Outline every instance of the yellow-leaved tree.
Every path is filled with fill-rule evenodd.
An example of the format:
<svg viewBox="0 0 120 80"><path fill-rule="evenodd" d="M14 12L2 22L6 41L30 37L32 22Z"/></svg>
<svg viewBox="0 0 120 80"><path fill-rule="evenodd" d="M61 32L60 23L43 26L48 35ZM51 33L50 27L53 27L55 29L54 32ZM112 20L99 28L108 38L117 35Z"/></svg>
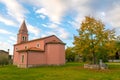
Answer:
<svg viewBox="0 0 120 80"><path fill-rule="evenodd" d="M74 36L74 40L73 44L75 45L74 48L76 53L81 54L85 60L85 61L89 61L93 64L94 64L98 63L96 62L100 60L97 59L107 58L108 55L111 51L111 54L114 50L115 52L114 48L115 34L114 30L111 30L105 29L105 25L99 20L97 20L93 17L87 16L86 15L85 20L83 20L81 25L79 29L78 30L79 34L78 36ZM109 50L110 47L110 51Z"/></svg>

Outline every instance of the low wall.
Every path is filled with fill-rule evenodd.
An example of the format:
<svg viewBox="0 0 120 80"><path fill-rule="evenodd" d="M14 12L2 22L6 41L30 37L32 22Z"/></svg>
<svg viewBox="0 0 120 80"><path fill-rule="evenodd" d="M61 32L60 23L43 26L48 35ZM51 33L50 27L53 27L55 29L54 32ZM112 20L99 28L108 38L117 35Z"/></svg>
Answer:
<svg viewBox="0 0 120 80"><path fill-rule="evenodd" d="M120 60L108 60L108 62L120 62Z"/></svg>
<svg viewBox="0 0 120 80"><path fill-rule="evenodd" d="M84 64L84 68L93 69L102 69L103 70L104 69L108 69L107 65L105 64L100 65L98 64Z"/></svg>

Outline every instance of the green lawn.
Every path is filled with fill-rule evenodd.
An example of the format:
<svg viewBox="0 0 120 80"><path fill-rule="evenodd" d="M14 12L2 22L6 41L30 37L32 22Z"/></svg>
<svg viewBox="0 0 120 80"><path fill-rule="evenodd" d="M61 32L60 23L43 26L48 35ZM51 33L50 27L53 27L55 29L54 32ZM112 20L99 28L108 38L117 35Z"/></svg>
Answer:
<svg viewBox="0 0 120 80"><path fill-rule="evenodd" d="M16 66L10 66L10 65L8 66L0 67L0 80L120 80L120 63L114 64L116 63L108 63L109 67L109 69L107 70L95 70L85 69L83 68L83 64L79 63L67 63L66 65L62 66L45 66L34 68L23 69L15 67Z"/></svg>

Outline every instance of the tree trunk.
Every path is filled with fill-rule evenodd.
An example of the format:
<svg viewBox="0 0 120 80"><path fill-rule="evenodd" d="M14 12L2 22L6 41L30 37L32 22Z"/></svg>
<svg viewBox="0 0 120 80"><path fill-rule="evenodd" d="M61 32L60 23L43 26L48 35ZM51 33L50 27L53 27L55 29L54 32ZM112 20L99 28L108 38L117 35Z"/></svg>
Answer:
<svg viewBox="0 0 120 80"><path fill-rule="evenodd" d="M93 64L96 64L96 57L94 51L93 52Z"/></svg>

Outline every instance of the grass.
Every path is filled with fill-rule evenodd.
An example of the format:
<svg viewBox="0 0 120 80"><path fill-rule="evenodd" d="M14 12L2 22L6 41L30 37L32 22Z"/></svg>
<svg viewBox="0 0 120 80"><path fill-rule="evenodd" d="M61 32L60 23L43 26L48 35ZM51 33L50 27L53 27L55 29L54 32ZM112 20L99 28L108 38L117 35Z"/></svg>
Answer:
<svg viewBox="0 0 120 80"><path fill-rule="evenodd" d="M83 67L83 63L67 63L66 65L62 66L43 66L35 68L30 68L26 69L18 68L15 66L10 65L6 66L0 67L0 80L120 80L120 63L108 63L109 67L109 69L107 70L96 70L84 69Z"/></svg>

